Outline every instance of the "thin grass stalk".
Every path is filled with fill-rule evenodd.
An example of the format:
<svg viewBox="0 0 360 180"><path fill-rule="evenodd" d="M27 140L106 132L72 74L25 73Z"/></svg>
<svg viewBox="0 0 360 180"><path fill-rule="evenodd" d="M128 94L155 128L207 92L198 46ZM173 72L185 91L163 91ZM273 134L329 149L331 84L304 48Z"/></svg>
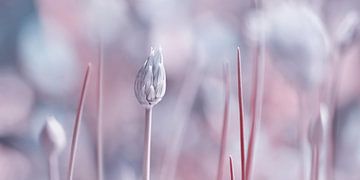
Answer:
<svg viewBox="0 0 360 180"><path fill-rule="evenodd" d="M312 156L311 173L311 180L318 180L319 178L319 148L317 147L313 147L312 150Z"/></svg>
<svg viewBox="0 0 360 180"><path fill-rule="evenodd" d="M184 140L184 136L188 122L188 116L191 110L191 108L194 103L195 97L200 85L200 81L203 77L204 73L202 71L203 67L205 63L205 58L201 57L196 61L194 66L189 70L189 73L185 73L186 75L184 81L184 83L181 88L176 103L172 116L172 120L173 119L183 116L183 120L179 121L176 127L177 127L174 131L174 135L169 142L170 144L166 150L164 154L164 159L161 166L160 175L160 180L168 180L174 179L176 172L178 161L180 154L181 147Z"/></svg>
<svg viewBox="0 0 360 180"><path fill-rule="evenodd" d="M103 57L103 44L101 38L99 38L99 42L98 53L99 57L98 58L98 70L97 95L97 179L99 180L103 180L104 178L103 157L103 121L102 117L103 111Z"/></svg>
<svg viewBox="0 0 360 180"><path fill-rule="evenodd" d="M60 180L59 163L59 155L55 153L53 153L48 157L49 171L49 180Z"/></svg>
<svg viewBox="0 0 360 180"><path fill-rule="evenodd" d="M326 175L328 180L332 180L333 179L334 153L334 148L335 144L333 135L334 131L334 121L336 117L336 109L338 102L338 95L339 89L341 85L340 81L342 77L343 71L344 62L340 60L344 58L344 54L338 52L333 55L334 60L334 64L332 70L332 78L330 82L329 93L328 101L329 115L328 124L327 141L328 145L327 152Z"/></svg>
<svg viewBox="0 0 360 180"><path fill-rule="evenodd" d="M150 171L151 153L151 140L152 122L152 107L148 107L150 108L145 108L145 129L144 148L144 152L143 171L143 180L150 180Z"/></svg>
<svg viewBox="0 0 360 180"><path fill-rule="evenodd" d="M87 89L89 81L89 79L91 71L91 63L88 63L87 69L85 75L84 81L82 86L81 95L79 103L75 121L75 125L74 125L72 138L69 163L68 176L68 180L72 180L73 179L73 175L74 169L75 158L77 147L78 136L80 128L80 125L83 113L85 98L87 93Z"/></svg>
<svg viewBox="0 0 360 180"><path fill-rule="evenodd" d="M224 80L225 98L224 111L223 118L223 122L221 138L221 143L219 160L218 165L217 176L217 180L222 180L223 176L223 172L225 160L225 155L227 143L228 126L229 122L228 118L229 114L230 93L230 81L229 65L226 63L224 66Z"/></svg>
<svg viewBox="0 0 360 180"><path fill-rule="evenodd" d="M306 95L300 90L298 90L297 93L300 104L299 105L299 111L300 113L299 118L297 123L298 137L298 143L300 150L300 159L299 163L300 167L299 175L301 179L306 179L304 178L308 177L308 172L306 167L308 160L306 156L306 143L307 145L306 137L306 133L309 127L308 123L309 119L308 120L309 116L307 115L311 113L307 110L308 103L307 105L306 100Z"/></svg>
<svg viewBox="0 0 360 180"><path fill-rule="evenodd" d="M231 154L229 157L230 169L230 174L231 180L235 180L235 176L234 172L233 161Z"/></svg>
<svg viewBox="0 0 360 180"><path fill-rule="evenodd" d="M242 83L241 58L241 54L240 47L238 47L237 50L237 68L238 92L239 115L240 133L240 154L241 160L240 158L241 166L241 174L242 180L246 179L245 178L245 146L244 127L244 115L243 94Z"/></svg>
<svg viewBox="0 0 360 180"><path fill-rule="evenodd" d="M251 176L251 172L253 167L254 155L256 139L257 131L260 121L262 110L263 83L264 74L265 70L265 58L263 57L264 53L260 51L262 51L258 45L255 50L254 69L254 82L252 90L251 101L251 120L252 118L250 133L248 149L247 160L246 158L245 180L250 180ZM260 58L260 54L262 55Z"/></svg>

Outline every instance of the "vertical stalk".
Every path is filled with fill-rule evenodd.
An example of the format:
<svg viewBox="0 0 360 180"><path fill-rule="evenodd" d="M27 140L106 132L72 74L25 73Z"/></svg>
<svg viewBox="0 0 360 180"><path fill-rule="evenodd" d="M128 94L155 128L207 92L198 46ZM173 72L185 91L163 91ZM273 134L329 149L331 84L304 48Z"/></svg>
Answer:
<svg viewBox="0 0 360 180"><path fill-rule="evenodd" d="M319 174L319 148L316 146L312 148L312 156L311 173L311 180L318 180Z"/></svg>
<svg viewBox="0 0 360 180"><path fill-rule="evenodd" d="M233 160L230 154L229 158L230 168L230 174L231 180L235 180L234 170L233 165Z"/></svg>
<svg viewBox="0 0 360 180"><path fill-rule="evenodd" d="M328 180L332 180L334 176L333 168L334 168L334 154L335 149L334 130L334 126L336 115L336 108L338 104L339 94L338 94L341 87L341 80L343 72L344 62L343 60L345 56L344 52L340 52L339 50L333 54L334 64L332 68L331 78L329 88L329 95L327 104L329 109L329 116L327 130L326 135L327 151L326 160L327 158L326 169L326 177Z"/></svg>
<svg viewBox="0 0 360 180"><path fill-rule="evenodd" d="M86 71L84 81L82 87L80 101L78 107L77 113L73 130L72 140L70 154L69 166L68 173L68 180L72 180L73 178L73 174L74 168L75 158L77 147L78 136L80 127L80 123L82 118L83 113L84 103L87 92L87 88L89 80L90 73L91 67L91 63L89 63Z"/></svg>
<svg viewBox="0 0 360 180"><path fill-rule="evenodd" d="M227 63L226 63L224 68L224 72L225 98L224 110L223 119L223 124L221 138L220 156L219 158L217 176L217 180L221 180L223 177L223 171L225 160L225 155L227 143L227 141L228 121L229 112L230 94L230 85L229 68Z"/></svg>
<svg viewBox="0 0 360 180"><path fill-rule="evenodd" d="M195 100L196 93L197 93L202 79L204 75L203 68L205 63L205 59L203 56L199 56L198 61L195 61L193 65L185 75L184 82L180 89L178 97L177 96L175 107L173 108L172 119L173 121L177 118L182 117L183 120L178 121L176 125L176 129L174 129L173 136L170 136L168 144L170 144L165 151L164 155L164 159L161 165L160 176L159 180L169 180L173 179L176 173L178 161L181 149L184 139L187 125L188 125L188 117ZM201 50L198 51L202 52Z"/></svg>
<svg viewBox="0 0 360 180"><path fill-rule="evenodd" d="M265 63L264 52L261 52L260 48L261 47L257 46L255 52L254 67L254 83L252 88L251 103L251 125L249 143L247 157L245 165L246 165L245 174L245 180L250 180L251 176L251 173L254 159L255 147L256 137L257 133L257 129L259 128L262 110L262 106L263 88L264 82ZM259 57L261 53L262 57Z"/></svg>
<svg viewBox="0 0 360 180"><path fill-rule="evenodd" d="M49 170L49 179L52 180L60 180L59 166L58 157L59 155L55 153L51 153L49 157L48 156Z"/></svg>
<svg viewBox="0 0 360 180"><path fill-rule="evenodd" d="M244 118L243 99L242 80L241 61L241 56L240 47L238 47L237 50L237 66L238 72L237 70L238 80L238 97L239 111L239 115L240 133L240 153L241 157L240 161L241 163L241 174L242 180L246 179L245 178L245 150L244 146L245 142L244 131Z"/></svg>
<svg viewBox="0 0 360 180"><path fill-rule="evenodd" d="M99 44L98 51L99 55L98 60L99 60L98 67L98 81L97 86L98 84L97 91L97 104L98 111L97 114L97 177L98 180L103 180L104 178L103 157L103 130L102 132L103 126L102 127L103 121L102 122L103 103L103 54L103 46L101 38L99 38Z"/></svg>
<svg viewBox="0 0 360 180"><path fill-rule="evenodd" d="M306 133L309 127L308 126L309 117L308 114L310 113L307 109L306 97L303 91L302 93L300 89L297 91L299 102L299 113L300 113L297 125L298 133L298 143L300 150L300 160L299 165L300 163L300 169L299 174L300 172L300 178L303 179L308 178L308 169L306 168L309 161L306 160L308 160L306 154L306 144L307 146L306 137Z"/></svg>
<svg viewBox="0 0 360 180"><path fill-rule="evenodd" d="M151 135L152 117L152 107L150 107L145 109L145 130L144 147L144 151L143 170L143 180L150 180L150 169L151 151Z"/></svg>

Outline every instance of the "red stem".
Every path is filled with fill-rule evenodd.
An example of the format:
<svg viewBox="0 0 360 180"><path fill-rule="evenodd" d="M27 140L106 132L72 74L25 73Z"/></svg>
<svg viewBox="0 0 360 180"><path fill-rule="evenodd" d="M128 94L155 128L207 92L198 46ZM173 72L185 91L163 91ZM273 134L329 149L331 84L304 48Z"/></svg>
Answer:
<svg viewBox="0 0 360 180"><path fill-rule="evenodd" d="M233 160L230 154L229 158L230 168L230 174L231 180L235 180L234 170L233 165Z"/></svg>
<svg viewBox="0 0 360 180"><path fill-rule="evenodd" d="M230 92L230 88L229 69L228 65L226 62L224 69L224 75L225 95L225 101L223 119L223 123L221 139L221 144L219 161L218 163L217 180L221 180L223 177L223 170L225 158L226 145L228 126L228 118L229 112Z"/></svg>
<svg viewBox="0 0 360 180"><path fill-rule="evenodd" d="M243 96L242 83L241 58L241 54L240 47L238 47L237 50L237 66L238 72L237 70L238 80L238 95L239 113L240 132L240 145L241 163L241 174L242 180L246 179L245 178L245 152L244 143L245 139L244 134L244 121Z"/></svg>
<svg viewBox="0 0 360 180"><path fill-rule="evenodd" d="M79 103L75 121L75 126L74 124L72 139L69 164L68 176L68 180L72 180L73 179L73 175L75 159L75 155L77 148L77 143L80 126L81 121L83 113L84 103L87 92L87 87L88 85L91 67L91 63L88 63L88 64L84 80L82 87L80 101Z"/></svg>

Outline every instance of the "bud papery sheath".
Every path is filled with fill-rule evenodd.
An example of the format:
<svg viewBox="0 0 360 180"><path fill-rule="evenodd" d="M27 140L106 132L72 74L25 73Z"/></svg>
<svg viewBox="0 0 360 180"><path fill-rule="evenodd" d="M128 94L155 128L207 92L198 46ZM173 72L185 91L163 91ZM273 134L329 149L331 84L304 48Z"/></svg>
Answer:
<svg viewBox="0 0 360 180"><path fill-rule="evenodd" d="M161 100L165 93L166 87L166 75L164 66L163 61L162 49L160 48L151 48L150 56L147 59L144 64L138 72L137 76L136 76L134 89L136 97L141 105L145 106L145 107L149 108L156 104Z"/></svg>

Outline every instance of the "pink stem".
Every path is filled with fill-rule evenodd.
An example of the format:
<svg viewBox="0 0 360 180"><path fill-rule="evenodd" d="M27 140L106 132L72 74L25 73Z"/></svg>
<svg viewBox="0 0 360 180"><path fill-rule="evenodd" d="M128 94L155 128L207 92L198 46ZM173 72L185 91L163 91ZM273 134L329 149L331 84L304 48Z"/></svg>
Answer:
<svg viewBox="0 0 360 180"><path fill-rule="evenodd" d="M318 180L319 172L319 148L317 147L313 147L312 150L312 158L311 175L311 180Z"/></svg>
<svg viewBox="0 0 360 180"><path fill-rule="evenodd" d="M217 180L221 180L223 177L223 170L225 158L226 145L228 126L229 105L230 99L230 90L229 69L228 64L225 64L224 73L225 95L225 101L223 119L223 123L221 139L221 144L219 161L218 163Z"/></svg>
<svg viewBox="0 0 360 180"><path fill-rule="evenodd" d="M82 87L80 101L78 107L75 123L73 130L72 140L71 147L69 165L68 176L68 180L72 180L73 179L73 175L75 159L75 154L77 149L77 145L78 137L83 111L85 98L87 93L87 87L88 85L91 67L91 63L88 63L84 81Z"/></svg>
<svg viewBox="0 0 360 180"><path fill-rule="evenodd" d="M102 127L103 122L102 122L103 102L103 52L103 45L101 39L99 41L99 48L98 46L99 53L98 74L98 81L97 86L98 84L97 91L98 89L97 100L97 106L98 110L97 119L97 170L98 170L97 174L97 178L98 180L102 180L104 179L103 158L103 134L102 130L103 126Z"/></svg>
<svg viewBox="0 0 360 180"><path fill-rule="evenodd" d="M230 168L230 174L231 180L235 180L234 170L233 165L233 160L230 154L229 158Z"/></svg>
<svg viewBox="0 0 360 180"><path fill-rule="evenodd" d="M254 82L252 91L251 102L251 118L252 120L251 125L249 142L248 151L246 162L245 180L250 180L253 163L255 146L256 137L258 122L256 121L260 120L261 116L262 106L263 84L263 79L265 67L265 59L261 57L261 63L260 60L260 49L258 46L255 51L254 70Z"/></svg>
<svg viewBox="0 0 360 180"><path fill-rule="evenodd" d="M239 107L239 111L240 135L240 143L241 167L241 173L242 180L246 179L245 178L245 150L244 143L245 139L244 134L244 117L243 100L242 81L241 61L241 56L240 47L238 47L237 50L237 66L238 72L237 70L238 80L238 99Z"/></svg>

